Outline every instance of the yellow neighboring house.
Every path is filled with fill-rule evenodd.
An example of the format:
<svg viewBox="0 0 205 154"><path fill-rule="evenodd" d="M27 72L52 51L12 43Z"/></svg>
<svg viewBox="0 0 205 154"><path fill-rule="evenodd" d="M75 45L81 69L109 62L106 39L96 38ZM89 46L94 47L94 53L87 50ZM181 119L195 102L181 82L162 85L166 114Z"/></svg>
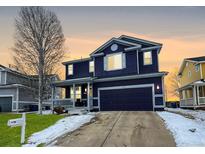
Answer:
<svg viewBox="0 0 205 154"><path fill-rule="evenodd" d="M198 108L205 107L205 56L203 56L201 57L187 58L183 60L183 62L181 66L178 75L179 83L180 107L185 108L191 107L192 108Z"/></svg>

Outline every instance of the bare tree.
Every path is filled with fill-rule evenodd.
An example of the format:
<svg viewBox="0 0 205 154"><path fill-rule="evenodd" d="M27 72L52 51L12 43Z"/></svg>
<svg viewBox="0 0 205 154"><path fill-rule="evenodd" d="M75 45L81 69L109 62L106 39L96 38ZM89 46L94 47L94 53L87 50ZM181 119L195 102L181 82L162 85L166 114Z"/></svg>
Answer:
<svg viewBox="0 0 205 154"><path fill-rule="evenodd" d="M55 71L55 67L59 64L64 55L64 51L63 46L65 41L60 22L57 17L55 13L48 10L42 7L21 7L19 15L15 20L15 26L16 30L15 39L15 45L13 49L14 53L13 57L15 63L20 71L30 75L35 75L36 73L39 77L39 97L38 95L39 103L39 111L42 115L42 106L43 92L45 85L45 80L47 75L51 74Z"/></svg>
<svg viewBox="0 0 205 154"><path fill-rule="evenodd" d="M179 89L178 73L178 68L173 68L169 74L166 78L166 86L165 84L168 94L169 92L170 97L174 97L178 99L179 97L178 89Z"/></svg>

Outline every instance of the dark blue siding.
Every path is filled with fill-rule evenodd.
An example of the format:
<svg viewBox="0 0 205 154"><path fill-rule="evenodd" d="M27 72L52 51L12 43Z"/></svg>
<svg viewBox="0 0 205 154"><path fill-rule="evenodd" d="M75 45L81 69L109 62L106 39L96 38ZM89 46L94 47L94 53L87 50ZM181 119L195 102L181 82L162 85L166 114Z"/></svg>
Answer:
<svg viewBox="0 0 205 154"><path fill-rule="evenodd" d="M155 105L163 105L163 97L155 97Z"/></svg>
<svg viewBox="0 0 205 154"><path fill-rule="evenodd" d="M103 59L103 55L102 57L96 57L95 60L95 65L96 69L95 74L96 77L110 77L119 76L132 75L137 74L137 58L136 51L131 51L133 52L127 52L126 55L126 68L120 70L108 71L104 71Z"/></svg>
<svg viewBox="0 0 205 154"><path fill-rule="evenodd" d="M71 98L70 93L70 86L68 86L65 88L66 98Z"/></svg>
<svg viewBox="0 0 205 154"><path fill-rule="evenodd" d="M98 100L94 99L93 102L93 106L98 106Z"/></svg>
<svg viewBox="0 0 205 154"><path fill-rule="evenodd" d="M153 50L152 53L152 65L144 65L143 52L139 52L139 70L140 74L143 74L156 72L160 71L158 69L158 54L156 50Z"/></svg>
<svg viewBox="0 0 205 154"><path fill-rule="evenodd" d="M92 76L92 73L89 73L89 61L83 61L85 62L74 63L73 66L73 75L68 75L67 69L68 65L66 65L66 79L70 79L79 78L88 77Z"/></svg>
<svg viewBox="0 0 205 154"><path fill-rule="evenodd" d="M126 89L108 90L104 90L100 91L100 110L105 111L134 111L138 110L138 111L142 110L145 111L149 111L153 110L152 95L152 88L150 87L148 88L138 88Z"/></svg>

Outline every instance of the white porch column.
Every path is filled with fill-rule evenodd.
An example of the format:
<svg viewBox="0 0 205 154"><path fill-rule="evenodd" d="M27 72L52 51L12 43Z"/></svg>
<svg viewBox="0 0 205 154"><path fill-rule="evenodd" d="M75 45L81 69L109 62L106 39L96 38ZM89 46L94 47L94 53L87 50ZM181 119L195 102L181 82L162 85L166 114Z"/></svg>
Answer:
<svg viewBox="0 0 205 154"><path fill-rule="evenodd" d="M193 97L194 105L197 105L197 101L196 92L196 86L194 84L193 89Z"/></svg>
<svg viewBox="0 0 205 154"><path fill-rule="evenodd" d="M87 86L87 106L89 112L90 110L90 83L88 81Z"/></svg>
<svg viewBox="0 0 205 154"><path fill-rule="evenodd" d="M17 96L16 101L16 111L19 112L19 87L17 87L17 92L16 96L17 94L16 98ZM13 106L12 109L13 111ZM13 102L12 103L13 105Z"/></svg>
<svg viewBox="0 0 205 154"><path fill-rule="evenodd" d="M75 104L76 96L76 91L75 84L73 84L73 96L74 94L73 99L73 108L75 108Z"/></svg>
<svg viewBox="0 0 205 154"><path fill-rule="evenodd" d="M197 86L197 101L199 101L195 104L198 105L200 104L199 99L199 86L197 84L196 88Z"/></svg>

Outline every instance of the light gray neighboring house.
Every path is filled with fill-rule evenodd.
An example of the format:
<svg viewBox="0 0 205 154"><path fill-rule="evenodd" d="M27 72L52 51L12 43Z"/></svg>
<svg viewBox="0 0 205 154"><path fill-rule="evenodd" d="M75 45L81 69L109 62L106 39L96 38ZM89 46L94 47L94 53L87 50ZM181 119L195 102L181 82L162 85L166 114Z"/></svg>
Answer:
<svg viewBox="0 0 205 154"><path fill-rule="evenodd" d="M20 73L17 71L11 68L6 67L2 65L0 65L0 112L22 111L35 110L39 109L38 108L38 88L37 90L38 84L38 80L37 76L30 76ZM49 106L51 102L51 90L48 89L47 92L48 93L47 98L44 103L44 106ZM56 75L50 75L49 77L52 81L55 80L59 80L58 76Z"/></svg>

